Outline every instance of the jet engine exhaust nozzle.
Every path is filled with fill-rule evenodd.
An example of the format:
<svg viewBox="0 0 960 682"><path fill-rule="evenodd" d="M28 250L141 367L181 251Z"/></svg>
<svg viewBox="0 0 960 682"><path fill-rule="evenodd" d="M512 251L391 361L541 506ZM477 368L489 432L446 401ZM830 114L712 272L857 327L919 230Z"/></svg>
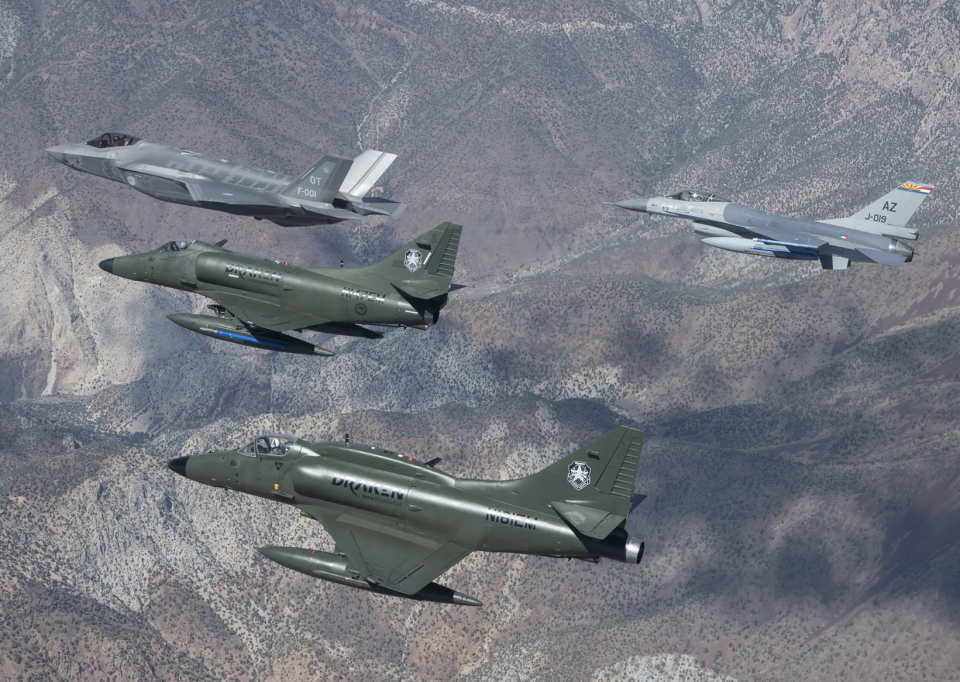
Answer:
<svg viewBox="0 0 960 682"><path fill-rule="evenodd" d="M630 563L639 564L644 554L644 544L631 537L626 544L625 549L625 563Z"/></svg>
<svg viewBox="0 0 960 682"><path fill-rule="evenodd" d="M915 252L913 248L899 240L892 240L891 249L897 253L906 257L906 262L911 262Z"/></svg>

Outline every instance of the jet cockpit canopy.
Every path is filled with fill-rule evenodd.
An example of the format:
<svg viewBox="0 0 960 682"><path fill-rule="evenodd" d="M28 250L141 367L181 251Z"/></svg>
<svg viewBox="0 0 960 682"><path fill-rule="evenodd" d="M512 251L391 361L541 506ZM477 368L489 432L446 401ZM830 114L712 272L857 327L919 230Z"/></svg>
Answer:
<svg viewBox="0 0 960 682"><path fill-rule="evenodd" d="M133 145L141 141L141 139L124 133L108 132L87 142L87 145L97 148L107 148Z"/></svg>
<svg viewBox="0 0 960 682"><path fill-rule="evenodd" d="M684 190L668 197L668 198L682 201L697 202L720 202L729 203L730 200L723 198L712 192L704 190Z"/></svg>
<svg viewBox="0 0 960 682"><path fill-rule="evenodd" d="M168 242L156 249L157 252L184 251L193 243L193 240L176 240L174 241Z"/></svg>
<svg viewBox="0 0 960 682"><path fill-rule="evenodd" d="M254 441L249 443L238 450L240 454L253 457L256 456L284 456L293 448L297 439L293 436L278 434L267 434L257 437Z"/></svg>

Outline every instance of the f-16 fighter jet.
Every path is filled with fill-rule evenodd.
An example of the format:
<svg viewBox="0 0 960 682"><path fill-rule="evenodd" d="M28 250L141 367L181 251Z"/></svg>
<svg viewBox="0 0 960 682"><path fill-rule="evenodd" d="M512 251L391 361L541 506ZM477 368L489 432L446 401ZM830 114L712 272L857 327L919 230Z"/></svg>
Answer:
<svg viewBox="0 0 960 682"><path fill-rule="evenodd" d="M683 191L670 196L619 201L614 205L633 211L678 217L693 221L694 232L705 237L702 243L729 251L788 259L819 260L823 269L845 269L854 261L896 266L912 260L915 250L904 241L917 240L917 230L905 227L933 187L918 183L905 183L850 217L818 221L780 216L736 203L705 191Z"/></svg>
<svg viewBox="0 0 960 682"><path fill-rule="evenodd" d="M282 226L307 226L328 224L375 215L392 215L404 204L380 198L365 198L366 194L396 158L396 155L368 149L353 161L326 155L299 177L258 169L145 140L121 133L105 133L84 144L72 144L52 147L46 150L52 158L72 168L126 184L138 191L160 200L268 220Z"/></svg>
<svg viewBox="0 0 960 682"><path fill-rule="evenodd" d="M98 265L104 270L115 275L203 295L217 302L209 307L212 315L178 314L168 316L170 320L190 330L217 339L266 350L330 356L334 353L282 332L291 331L310 331L378 339L383 335L362 325L411 327L424 330L437 321L452 289L461 288L451 283L462 227L446 221L424 234L378 264L354 268L295 267L287 263L233 253L222 248L225 241L214 244L184 240L170 242L150 252L106 259Z"/></svg>
<svg viewBox="0 0 960 682"><path fill-rule="evenodd" d="M474 551L501 552L579 559L595 563L602 557L630 564L639 564L645 545L629 536L624 527L627 516L644 496L633 494L644 433L622 425L539 472L525 478L494 481L459 479L436 470L437 458L425 463L389 450L346 442L313 443L287 436L265 435L238 449L175 458L167 464L171 470L191 480L215 487L230 489L295 506L302 514L321 522L336 544L334 553L287 547L262 547L260 553L286 567L320 579L376 593L425 601L480 606L481 602L432 581Z"/></svg>

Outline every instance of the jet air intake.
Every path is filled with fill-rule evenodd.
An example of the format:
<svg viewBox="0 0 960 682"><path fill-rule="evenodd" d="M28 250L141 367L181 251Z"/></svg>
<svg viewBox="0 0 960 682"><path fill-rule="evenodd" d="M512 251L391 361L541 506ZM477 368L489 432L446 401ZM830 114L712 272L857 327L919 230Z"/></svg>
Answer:
<svg viewBox="0 0 960 682"><path fill-rule="evenodd" d="M316 578L370 592L422 601L469 606L483 606L480 601L434 582L430 583L414 594L409 595L382 587L348 568L346 559L336 554L299 548L283 547L262 547L257 550L269 559L285 567Z"/></svg>

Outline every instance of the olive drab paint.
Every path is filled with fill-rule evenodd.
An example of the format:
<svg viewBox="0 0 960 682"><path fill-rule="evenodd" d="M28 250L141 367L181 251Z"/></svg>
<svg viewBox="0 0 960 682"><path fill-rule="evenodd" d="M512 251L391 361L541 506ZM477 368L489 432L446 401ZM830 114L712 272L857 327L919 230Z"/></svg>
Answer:
<svg viewBox="0 0 960 682"><path fill-rule="evenodd" d="M622 425L539 472L525 478L503 481L459 479L435 469L436 459L426 464L392 451L348 442L313 443L286 436L261 436L255 443L277 443L276 447L250 444L238 449L176 458L167 466L188 479L296 506L303 514L321 522L336 544L336 554L298 548L270 547L259 549L265 556L289 568L338 584L400 597L476 606L480 602L432 581L473 551L507 552L596 561L603 557L630 564L639 564L645 546L628 535L625 525L635 498L633 491L643 443L643 433ZM576 472L576 485L571 484L571 472ZM279 477L278 468L290 473Z"/></svg>
<svg viewBox="0 0 960 682"><path fill-rule="evenodd" d="M447 221L420 236L380 263L356 268L302 267L227 251L221 244L184 240L167 243L153 251L108 259L100 263L101 269L121 277L199 294L213 300L210 315L173 314L168 318L187 329L212 338L271 351L328 356L334 353L283 332L308 331L377 339L383 335L369 326L410 327L423 330L436 323L449 297L462 227ZM413 247L429 255L412 271L406 255Z"/></svg>

